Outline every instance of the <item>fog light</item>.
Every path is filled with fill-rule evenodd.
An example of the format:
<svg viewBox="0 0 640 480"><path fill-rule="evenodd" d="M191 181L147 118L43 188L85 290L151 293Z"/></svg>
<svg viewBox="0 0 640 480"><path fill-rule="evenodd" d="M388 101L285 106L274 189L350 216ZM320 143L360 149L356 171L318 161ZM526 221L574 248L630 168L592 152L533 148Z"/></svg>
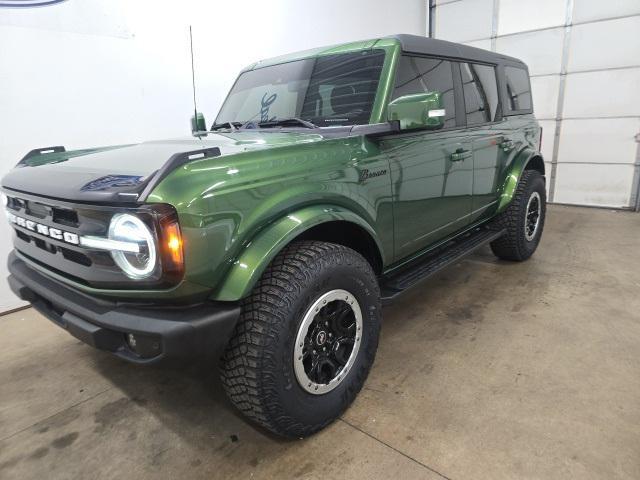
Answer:
<svg viewBox="0 0 640 480"><path fill-rule="evenodd" d="M160 337L129 333L124 334L126 344L133 354L140 358L146 359L155 357L161 354L162 352Z"/></svg>

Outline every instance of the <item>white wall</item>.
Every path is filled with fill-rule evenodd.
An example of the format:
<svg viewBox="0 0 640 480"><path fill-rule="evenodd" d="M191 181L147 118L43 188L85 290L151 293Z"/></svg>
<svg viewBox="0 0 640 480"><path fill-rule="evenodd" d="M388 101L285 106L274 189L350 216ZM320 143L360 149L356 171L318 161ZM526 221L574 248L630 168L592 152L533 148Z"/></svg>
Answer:
<svg viewBox="0 0 640 480"><path fill-rule="evenodd" d="M313 47L398 33L426 34L426 3L421 0L325 0L318 2L283 0L233 2L198 0L163 2L151 0L69 0L49 7L19 9L0 8L0 175L7 171L31 148L63 144L69 149L138 141L189 134L189 118L193 111L192 101L188 25L193 25L199 110L204 112L208 122L214 118L239 69L259 59ZM6 271L4 261L10 249L10 232L6 222L0 221L0 312L20 306L5 283Z"/></svg>
<svg viewBox="0 0 640 480"><path fill-rule="evenodd" d="M547 163L549 196L552 202L609 207L633 208L637 205L640 174L640 156L636 136L640 131L640 0L436 0L435 15L435 37L496 51L520 58L528 63L532 77L535 113L544 129L542 150Z"/></svg>

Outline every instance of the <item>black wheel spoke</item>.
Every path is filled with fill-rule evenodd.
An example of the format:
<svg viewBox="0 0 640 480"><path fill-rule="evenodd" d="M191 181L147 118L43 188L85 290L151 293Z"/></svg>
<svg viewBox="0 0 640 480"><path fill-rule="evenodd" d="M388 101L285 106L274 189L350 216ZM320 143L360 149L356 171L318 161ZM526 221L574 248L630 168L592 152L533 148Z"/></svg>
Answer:
<svg viewBox="0 0 640 480"><path fill-rule="evenodd" d="M352 311L349 305L345 302L333 302L339 304L338 310L337 308L336 313L336 319L340 321L341 321L348 315L352 313Z"/></svg>
<svg viewBox="0 0 640 480"><path fill-rule="evenodd" d="M308 373L309 377L317 383L317 379L319 375L320 360L318 357L314 357L316 358L313 358L311 366Z"/></svg>
<svg viewBox="0 0 640 480"><path fill-rule="evenodd" d="M349 306L349 305L344 302L339 302L344 305L344 308L340 311L340 315L334 316L332 324L334 330L336 334L343 335L347 333L351 327L355 325L355 318L352 311Z"/></svg>
<svg viewBox="0 0 640 480"><path fill-rule="evenodd" d="M342 322L342 320L352 312L350 306L345 302L339 301L341 302L336 301L331 303L332 310L327 314L327 319L332 322ZM335 304L335 306L332 305Z"/></svg>
<svg viewBox="0 0 640 480"><path fill-rule="evenodd" d="M349 358L350 353L355 343L355 339L348 337L343 337L336 340L332 353L333 358L342 366L346 364Z"/></svg>
<svg viewBox="0 0 640 480"><path fill-rule="evenodd" d="M333 379L337 374L339 366L333 361L330 358L326 357L323 360L323 372L327 372L326 379L326 383Z"/></svg>

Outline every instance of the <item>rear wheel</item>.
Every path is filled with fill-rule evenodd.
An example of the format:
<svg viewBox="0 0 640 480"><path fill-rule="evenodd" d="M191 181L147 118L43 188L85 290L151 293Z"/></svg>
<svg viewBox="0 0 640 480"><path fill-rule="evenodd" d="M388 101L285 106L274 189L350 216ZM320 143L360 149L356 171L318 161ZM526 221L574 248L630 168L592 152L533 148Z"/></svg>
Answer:
<svg viewBox="0 0 640 480"><path fill-rule="evenodd" d="M381 316L380 294L375 274L366 260L356 252L343 246L324 242L306 241L293 243L277 256L266 271L250 296L244 300L241 316L223 358L221 376L224 387L231 401L246 416L274 433L289 437L303 437L315 433L337 418L352 402L364 383L374 359L377 347Z"/></svg>
<svg viewBox="0 0 640 480"><path fill-rule="evenodd" d="M522 261L528 259L536 250L542 235L546 213L546 191L544 178L537 170L525 170L520 179L513 199L505 211L496 218L496 225L506 230L506 234L490 244L494 254L502 259L514 261Z"/></svg>

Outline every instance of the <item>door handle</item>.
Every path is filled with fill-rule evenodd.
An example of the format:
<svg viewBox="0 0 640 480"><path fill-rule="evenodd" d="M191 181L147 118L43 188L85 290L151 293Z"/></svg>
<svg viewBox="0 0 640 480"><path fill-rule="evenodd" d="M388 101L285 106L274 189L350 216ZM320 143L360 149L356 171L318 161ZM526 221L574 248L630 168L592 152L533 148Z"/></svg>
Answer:
<svg viewBox="0 0 640 480"><path fill-rule="evenodd" d="M469 150L467 150L460 148L455 151L455 152L450 154L450 160L453 162L461 161L472 156L472 152Z"/></svg>
<svg viewBox="0 0 640 480"><path fill-rule="evenodd" d="M512 140L506 140L500 143L500 145L503 151L507 152L514 149L513 148L516 146Z"/></svg>

